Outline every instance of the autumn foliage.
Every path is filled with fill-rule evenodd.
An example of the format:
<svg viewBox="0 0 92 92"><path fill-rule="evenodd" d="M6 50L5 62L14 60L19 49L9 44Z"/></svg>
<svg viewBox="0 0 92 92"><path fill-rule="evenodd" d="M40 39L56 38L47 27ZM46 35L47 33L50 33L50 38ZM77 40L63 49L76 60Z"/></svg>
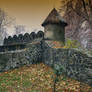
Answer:
<svg viewBox="0 0 92 92"><path fill-rule="evenodd" d="M54 80L56 76L53 69L42 63L38 64L37 64L29 66L25 66L21 68L17 69L2 73L0 73L0 92L53 92L53 90ZM81 83L77 81L66 77L62 75L61 74L58 78L58 82L56 84L56 92L92 92L92 88L89 86L83 83Z"/></svg>

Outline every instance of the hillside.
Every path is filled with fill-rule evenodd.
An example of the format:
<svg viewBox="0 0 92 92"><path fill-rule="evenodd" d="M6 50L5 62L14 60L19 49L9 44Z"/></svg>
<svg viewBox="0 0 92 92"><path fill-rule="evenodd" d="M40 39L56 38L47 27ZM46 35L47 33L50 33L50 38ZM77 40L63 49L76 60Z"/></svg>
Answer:
<svg viewBox="0 0 92 92"><path fill-rule="evenodd" d="M52 92L53 90L54 81L55 75L53 69L42 63L38 64L36 64L29 66L25 66L18 69L16 69L9 71L1 73L0 74L0 92ZM92 88L89 86L79 82L72 79L67 78L61 75L59 78L59 82L57 82L56 87L57 92L62 92L60 91L65 92L92 92Z"/></svg>

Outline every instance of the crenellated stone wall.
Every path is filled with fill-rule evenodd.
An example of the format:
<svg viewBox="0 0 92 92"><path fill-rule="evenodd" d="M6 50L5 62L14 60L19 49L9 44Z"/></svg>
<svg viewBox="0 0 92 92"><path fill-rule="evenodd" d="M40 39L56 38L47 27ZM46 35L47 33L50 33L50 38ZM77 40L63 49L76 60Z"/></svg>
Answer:
<svg viewBox="0 0 92 92"><path fill-rule="evenodd" d="M31 43L37 41L45 39L44 38L44 32L42 31L38 31L37 35L35 32L33 32L29 34L30 33L25 33L24 35L20 34L18 36L16 35L12 36L14 37L9 36L9 37L4 39L4 45L2 46L0 46L0 52L4 52L11 51L21 50L25 48L26 46L26 44Z"/></svg>
<svg viewBox="0 0 92 92"><path fill-rule="evenodd" d="M29 43L36 39L41 38L43 39L44 37L44 32L42 31L38 31L37 35L35 32L33 32L29 34L30 33L25 33L24 35L22 34L17 35L19 36L15 35L13 37L9 36L9 37L4 39L4 45L13 45L18 44Z"/></svg>
<svg viewBox="0 0 92 92"><path fill-rule="evenodd" d="M24 49L13 51L4 52L0 52L0 72L6 71L12 69L14 69L20 67L24 65L28 65L28 66L32 64L36 64L40 62L42 62L52 67L53 67L53 65L55 70L58 66L58 68L62 68L62 72L64 75L77 80L80 81L81 81L90 85L91 87L92 85L92 56L89 57L88 55L74 49L66 49L60 48L62 49L56 49L49 46L44 40L39 40L41 41L35 41L31 43L26 44Z"/></svg>

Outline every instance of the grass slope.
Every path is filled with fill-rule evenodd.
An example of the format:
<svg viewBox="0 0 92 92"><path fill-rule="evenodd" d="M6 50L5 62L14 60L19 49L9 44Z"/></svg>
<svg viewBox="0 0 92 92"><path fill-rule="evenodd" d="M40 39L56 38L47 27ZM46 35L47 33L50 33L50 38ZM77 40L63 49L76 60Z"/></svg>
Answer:
<svg viewBox="0 0 92 92"><path fill-rule="evenodd" d="M55 77L53 69L42 63L40 63L40 64L28 66L25 66L21 68L9 71L2 73L0 73L0 92L53 92L54 79ZM85 84L79 82L72 79L66 78L65 77L61 75L59 78L59 82L57 82L56 87L57 92L92 92L92 88Z"/></svg>

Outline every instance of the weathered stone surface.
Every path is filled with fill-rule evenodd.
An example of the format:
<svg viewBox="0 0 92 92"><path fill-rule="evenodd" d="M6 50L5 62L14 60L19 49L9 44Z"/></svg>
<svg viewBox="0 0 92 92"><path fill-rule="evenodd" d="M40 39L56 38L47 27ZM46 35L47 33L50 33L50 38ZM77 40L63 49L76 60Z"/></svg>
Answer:
<svg viewBox="0 0 92 92"><path fill-rule="evenodd" d="M92 57L88 57L87 55L82 53L82 52L74 50L75 49L57 49L51 48L47 45L49 44L44 43L43 46L43 51L44 49L43 54L43 59L44 63L50 66L54 66L57 65L58 67L62 67L63 69L63 74L65 74L67 76L83 82L90 84L92 87Z"/></svg>
<svg viewBox="0 0 92 92"><path fill-rule="evenodd" d="M21 51L17 50L19 51L9 52L0 53L0 72L5 71L11 69L12 69L23 66L24 65L28 65L38 63L40 60L41 62L41 46L39 42L38 44L34 44L27 46L29 47L23 50L19 50Z"/></svg>
<svg viewBox="0 0 92 92"><path fill-rule="evenodd" d="M62 49L57 49L50 47L46 42L39 40L41 41L35 41L29 44L27 44L25 48L21 50L12 51L4 52L0 52L0 72L5 71L26 65L34 64L38 63L42 61L46 64L52 67L53 65L55 69L57 65L60 68L62 68L62 73L67 76L71 78L73 78L80 81L87 83L92 86L92 59L91 55L90 57L86 54L85 54L80 51L73 49L66 49L60 48Z"/></svg>
<svg viewBox="0 0 92 92"><path fill-rule="evenodd" d="M27 33L25 33L24 36L24 42L30 42L30 35Z"/></svg>
<svg viewBox="0 0 92 92"><path fill-rule="evenodd" d="M44 36L44 32L42 31L38 31L37 36L37 38L42 38L43 40Z"/></svg>
<svg viewBox="0 0 92 92"><path fill-rule="evenodd" d="M44 32L42 31L38 31L37 35L35 32L31 32L30 34L28 33L23 34L25 35L21 34L17 35L19 36L15 35L13 37L9 36L8 38L5 38L3 44L6 45L14 45L19 44L30 43L36 39L40 39L38 38L43 39L44 39Z"/></svg>
<svg viewBox="0 0 92 92"><path fill-rule="evenodd" d="M34 32L33 31L30 35L30 37L32 40L36 38L36 33Z"/></svg>
<svg viewBox="0 0 92 92"><path fill-rule="evenodd" d="M19 34L18 37L18 43L24 43L24 36L21 34Z"/></svg>

